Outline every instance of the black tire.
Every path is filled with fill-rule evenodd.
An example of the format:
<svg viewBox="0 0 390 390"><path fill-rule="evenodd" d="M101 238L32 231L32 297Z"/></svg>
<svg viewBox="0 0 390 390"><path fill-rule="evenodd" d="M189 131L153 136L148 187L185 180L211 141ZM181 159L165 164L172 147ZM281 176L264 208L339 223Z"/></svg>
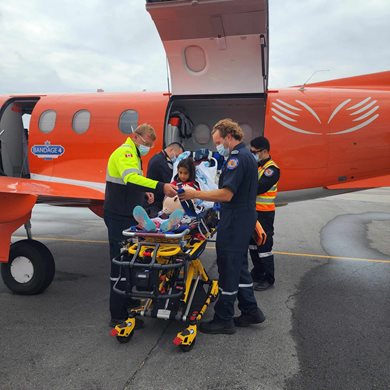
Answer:
<svg viewBox="0 0 390 390"><path fill-rule="evenodd" d="M3 263L1 267L1 275L6 286L14 293L24 295L32 295L41 293L50 285L54 277L55 271L55 265L53 256L47 247L38 241L26 239L17 242L11 245L9 259L8 263ZM15 276L15 270L12 270L13 264L15 265L14 261L27 265L29 272L22 278Z"/></svg>
<svg viewBox="0 0 390 390"><path fill-rule="evenodd" d="M134 333L134 329L129 335L130 336L116 336L117 341L122 344L128 343L132 337Z"/></svg>
<svg viewBox="0 0 390 390"><path fill-rule="evenodd" d="M196 340L196 338L195 338L192 343L191 345L179 345L179 346L181 350L181 351L186 352L192 351L191 350L195 344Z"/></svg>
<svg viewBox="0 0 390 390"><path fill-rule="evenodd" d="M46 276L44 284L43 284L41 292L43 292L52 282L54 278L55 274L55 262L51 252L50 251L44 244L38 241L34 240L28 240L37 249L46 260Z"/></svg>

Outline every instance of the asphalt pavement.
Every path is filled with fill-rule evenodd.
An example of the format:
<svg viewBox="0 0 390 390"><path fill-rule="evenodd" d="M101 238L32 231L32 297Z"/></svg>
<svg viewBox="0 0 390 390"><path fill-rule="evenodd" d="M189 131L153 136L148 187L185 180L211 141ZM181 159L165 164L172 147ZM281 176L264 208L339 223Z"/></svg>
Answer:
<svg viewBox="0 0 390 390"><path fill-rule="evenodd" d="M256 298L268 318L263 324L240 329L233 335L198 335L196 344L190 352L184 353L171 343L177 332L183 328L183 323L145 318L145 329L138 330L128 344L121 344L109 335L108 314L109 258L104 222L88 210L39 205L34 209L32 221L33 236L47 245L56 259L56 277L44 294L33 296L15 296L0 282L0 389L168 389L244 390L390 389L390 188L381 188L322 199L295 203L277 209L275 242L276 282L275 287L263 292L256 292ZM211 243L202 256L203 263L212 277L217 277L214 248ZM23 228L14 234L13 242L24 237ZM212 317L212 309L207 312L206 320Z"/></svg>

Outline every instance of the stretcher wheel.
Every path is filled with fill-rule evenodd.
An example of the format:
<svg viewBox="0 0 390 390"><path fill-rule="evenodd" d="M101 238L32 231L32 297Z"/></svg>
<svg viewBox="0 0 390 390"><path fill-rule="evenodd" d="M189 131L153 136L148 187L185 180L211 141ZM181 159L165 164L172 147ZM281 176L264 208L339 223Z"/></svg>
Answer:
<svg viewBox="0 0 390 390"><path fill-rule="evenodd" d="M179 345L180 349L184 352L188 352L192 349L195 344L196 340L196 338L195 338L192 343L191 345Z"/></svg>
<svg viewBox="0 0 390 390"><path fill-rule="evenodd" d="M132 332L127 336L116 336L117 341L120 343L124 344L129 342L132 337L134 333L134 331Z"/></svg>

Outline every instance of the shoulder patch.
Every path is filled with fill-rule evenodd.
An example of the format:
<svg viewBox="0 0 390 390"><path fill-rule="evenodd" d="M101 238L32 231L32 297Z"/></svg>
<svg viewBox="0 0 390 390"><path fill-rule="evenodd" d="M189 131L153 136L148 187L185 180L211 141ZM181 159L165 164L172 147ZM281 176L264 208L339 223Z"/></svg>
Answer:
<svg viewBox="0 0 390 390"><path fill-rule="evenodd" d="M232 170L236 169L238 167L239 163L239 162L238 158L230 158L227 163L227 169Z"/></svg>
<svg viewBox="0 0 390 390"><path fill-rule="evenodd" d="M264 175L268 177L272 176L274 174L274 170L272 168L268 168L264 171Z"/></svg>

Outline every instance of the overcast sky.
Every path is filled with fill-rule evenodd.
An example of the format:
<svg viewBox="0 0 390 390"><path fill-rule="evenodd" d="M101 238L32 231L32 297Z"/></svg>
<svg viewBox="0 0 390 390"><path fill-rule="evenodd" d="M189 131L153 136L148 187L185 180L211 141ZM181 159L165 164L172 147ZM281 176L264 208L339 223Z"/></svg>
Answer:
<svg viewBox="0 0 390 390"><path fill-rule="evenodd" d="M97 87L109 91L158 91L167 90L165 54L156 29L145 7L145 0L64 0L60 2L49 0L0 1L0 93L73 92L96 91ZM330 71L316 73L311 80L312 82L381 71L390 70L390 0L269 0L270 38L270 68L269 87L279 87L301 84L315 71L325 69Z"/></svg>

